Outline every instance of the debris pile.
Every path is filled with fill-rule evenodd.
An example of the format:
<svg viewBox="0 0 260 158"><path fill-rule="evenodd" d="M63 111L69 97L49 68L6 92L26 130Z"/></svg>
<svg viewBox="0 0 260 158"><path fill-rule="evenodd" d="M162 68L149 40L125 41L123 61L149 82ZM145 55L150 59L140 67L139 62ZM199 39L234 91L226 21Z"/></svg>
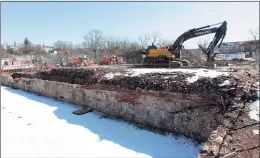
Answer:
<svg viewBox="0 0 260 158"><path fill-rule="evenodd" d="M231 65L238 66L250 65L255 63L255 61L240 60L233 60L227 61L219 60L215 62L217 66L227 66Z"/></svg>
<svg viewBox="0 0 260 158"><path fill-rule="evenodd" d="M257 87L255 83L257 79L248 79L252 77L250 73L246 73L241 76L236 75L220 76L213 78L208 77L198 78L198 80L192 83L186 79L196 78L195 74L190 74L179 72L171 74L161 74L155 73L143 74L139 76L130 77L122 76L116 76L112 79L105 80L101 80L101 84L108 86L117 86L126 88L134 90L139 89L159 91L164 91L182 93L191 93L205 95L213 97L218 97L222 96L226 98L231 100L237 97L243 100L248 99L252 99L254 100L257 96Z"/></svg>
<svg viewBox="0 0 260 158"><path fill-rule="evenodd" d="M125 58L127 63L132 64L141 64L143 61L143 57L142 53L145 54L145 50L140 50L136 51L130 52L126 54L126 58Z"/></svg>
<svg viewBox="0 0 260 158"><path fill-rule="evenodd" d="M200 57L192 53L191 51L187 50L183 50L182 53L182 59L185 60L187 60L191 62L189 63L193 66L204 66L206 62L205 58L206 60L206 58L205 54L202 54L202 57Z"/></svg>
<svg viewBox="0 0 260 158"><path fill-rule="evenodd" d="M230 99L238 97L243 99L251 99L257 97L257 87L255 84L258 79L255 75L248 71L241 71L235 74L218 75L214 77L210 75L207 77L199 76L198 74L194 73L180 71L164 72L151 72L135 75L131 75L131 71L124 70L114 70L114 73L111 69L53 69L52 71L48 72L45 71L34 74L29 74L30 78L37 78L45 80L50 80L54 81L65 82L73 84L78 84L92 87L96 85L100 88L108 90L112 88L122 88L132 90L134 91L140 89L148 91L151 90L156 91L160 91L182 93L194 93L214 97L218 97L222 96ZM16 73L12 75L13 78L26 77L29 75L27 74ZM205 74L210 70L203 70ZM107 75L110 74L111 76Z"/></svg>

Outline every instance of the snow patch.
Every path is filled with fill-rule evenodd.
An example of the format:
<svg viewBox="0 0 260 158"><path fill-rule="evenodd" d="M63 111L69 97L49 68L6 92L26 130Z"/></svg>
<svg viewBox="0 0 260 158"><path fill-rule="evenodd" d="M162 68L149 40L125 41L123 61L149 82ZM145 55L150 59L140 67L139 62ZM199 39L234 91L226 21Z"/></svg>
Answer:
<svg viewBox="0 0 260 158"><path fill-rule="evenodd" d="M137 68L133 69L126 69L127 74L126 72L124 75L124 76L128 76L132 77L137 76L144 74L151 73L162 73L160 74L167 73L180 72L187 73L191 73L195 74L195 76L189 77L185 80L188 82L193 83L197 81L200 77L207 77L214 78L223 75L223 76L227 76L228 74L228 72L219 72L215 70L199 69L163 69L139 68L140 69ZM123 75L120 73L111 73L111 72L105 75L106 78L111 79L115 76L119 75ZM175 76L174 73L173 76Z"/></svg>
<svg viewBox="0 0 260 158"><path fill-rule="evenodd" d="M230 85L230 81L229 80L225 80L222 84L219 84L220 87L226 86Z"/></svg>
<svg viewBox="0 0 260 158"><path fill-rule="evenodd" d="M212 77L212 78L216 77L220 75L228 75L228 73L226 72L218 72L215 70L199 69L145 69L139 68L141 69L127 69L128 72L132 73L131 76L137 76L142 74L151 73L164 73L177 72L190 73L194 73L200 76L207 77Z"/></svg>
<svg viewBox="0 0 260 158"><path fill-rule="evenodd" d="M254 120L259 121L259 100L258 100L254 102L250 105L250 110L249 114L250 118Z"/></svg>
<svg viewBox="0 0 260 158"><path fill-rule="evenodd" d="M104 77L108 79L111 79L115 77L113 76L118 76L123 74L119 73L113 73L111 72L107 74L106 73Z"/></svg>
<svg viewBox="0 0 260 158"><path fill-rule="evenodd" d="M173 157L197 157L202 146L198 145L183 137L164 136L147 131L138 129L124 122L108 119L100 119L100 115L93 112L80 116L71 114L77 109L74 105L57 101L53 99L38 96L30 93L1 86L1 124L2 128L1 133L1 143L4 144L1 148L1 156L4 157Z"/></svg>
<svg viewBox="0 0 260 158"><path fill-rule="evenodd" d="M198 75L194 75L196 76L188 77L186 80L187 82L192 83L196 82L199 78L199 76Z"/></svg>
<svg viewBox="0 0 260 158"><path fill-rule="evenodd" d="M253 134L256 135L260 134L259 133L259 130L253 130Z"/></svg>

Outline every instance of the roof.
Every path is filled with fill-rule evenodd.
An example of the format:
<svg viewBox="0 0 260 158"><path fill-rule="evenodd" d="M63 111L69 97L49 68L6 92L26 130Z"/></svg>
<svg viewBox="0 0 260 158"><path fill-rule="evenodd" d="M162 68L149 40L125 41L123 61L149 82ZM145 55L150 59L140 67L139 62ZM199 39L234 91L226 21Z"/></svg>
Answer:
<svg viewBox="0 0 260 158"><path fill-rule="evenodd" d="M248 45L259 44L259 40L255 41L248 41L243 43L242 45L244 46Z"/></svg>

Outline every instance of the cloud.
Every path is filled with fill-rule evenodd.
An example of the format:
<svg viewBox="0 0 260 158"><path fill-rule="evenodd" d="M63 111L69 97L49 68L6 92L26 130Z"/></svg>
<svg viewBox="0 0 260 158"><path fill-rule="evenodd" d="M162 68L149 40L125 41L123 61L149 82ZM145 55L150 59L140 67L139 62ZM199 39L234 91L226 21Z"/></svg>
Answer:
<svg viewBox="0 0 260 158"><path fill-rule="evenodd" d="M216 14L216 12L210 12L205 14L206 16L210 16Z"/></svg>

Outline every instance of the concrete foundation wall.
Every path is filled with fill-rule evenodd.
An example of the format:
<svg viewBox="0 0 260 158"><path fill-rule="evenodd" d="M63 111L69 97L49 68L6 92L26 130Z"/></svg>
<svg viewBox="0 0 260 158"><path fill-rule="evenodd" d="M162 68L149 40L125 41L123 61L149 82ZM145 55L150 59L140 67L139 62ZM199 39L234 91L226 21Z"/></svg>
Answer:
<svg viewBox="0 0 260 158"><path fill-rule="evenodd" d="M90 106L95 110L127 121L166 131L177 133L199 141L204 141L208 138L212 131L216 129L222 118L223 114L219 113L219 100L200 96L192 94L183 94L155 92L135 91L112 91L97 89L92 89L82 86L74 84L36 79L18 78L13 79L11 76L2 74L1 79L1 84L7 86L39 94L48 97L63 101L65 100L71 103L82 106Z"/></svg>

